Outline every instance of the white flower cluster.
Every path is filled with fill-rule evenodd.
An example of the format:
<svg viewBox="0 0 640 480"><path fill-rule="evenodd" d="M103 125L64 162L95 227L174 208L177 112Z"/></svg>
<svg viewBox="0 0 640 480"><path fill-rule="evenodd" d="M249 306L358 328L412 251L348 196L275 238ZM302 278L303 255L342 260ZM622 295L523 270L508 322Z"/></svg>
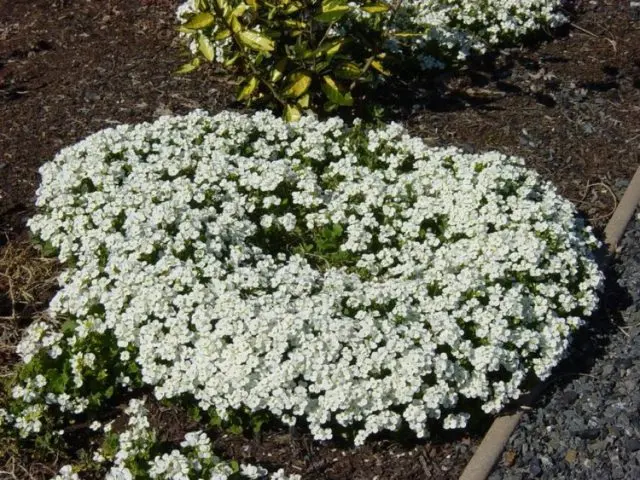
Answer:
<svg viewBox="0 0 640 480"><path fill-rule="evenodd" d="M50 480L81 480L77 472L74 472L73 465L65 465L59 469L59 473L54 477Z"/></svg>
<svg viewBox="0 0 640 480"><path fill-rule="evenodd" d="M418 58L425 69L442 68L445 64L438 58L442 53L462 61L472 52L484 53L489 46L518 39L547 27L555 28L568 21L559 9L563 0L405 0L400 3L382 0L394 7L388 11L392 18L387 30L403 33L402 39L392 39L388 46L390 51L396 54L401 52L400 44L410 43L410 53ZM225 51L232 43L229 37L219 40L214 40L221 27L215 25L211 34L215 62L223 63L235 52ZM184 24L194 14L199 12L199 0L188 0L177 7L176 14L179 22ZM351 16L345 16L329 31L328 38L340 38ZM353 15L362 20L371 16L361 8L370 2L349 2ZM193 54L198 51L197 35L192 33L181 33ZM434 44L441 51L433 51Z"/></svg>
<svg viewBox="0 0 640 480"><path fill-rule="evenodd" d="M153 449L157 434L150 427L144 400L131 399L125 412L129 417L127 429L118 435L118 450L111 456L98 450L94 459L101 462L109 461L112 465L105 477L105 480L132 480L140 477L132 473L130 466L135 465L139 470L141 461L147 464L145 477L154 480L189 480L196 478L203 480L226 480L235 474L234 470L230 465L214 455L210 438L203 432L199 431L187 433L179 449L175 449L170 452L149 457L149 452ZM288 475L281 469L271 475L265 468L245 464L240 466L241 478L249 479L300 480L298 475ZM53 480L77 480L78 476L73 471L71 466L65 466Z"/></svg>
<svg viewBox="0 0 640 480"><path fill-rule="evenodd" d="M29 222L34 234L56 247L67 267L50 308L53 316L81 319L75 331L112 332L127 362L137 362L144 383L154 386L157 399L190 396L201 409L215 408L222 417L232 410L269 411L289 425L304 416L317 440L331 438L334 425L353 428L360 444L371 434L406 423L419 435L426 435L428 419L442 419L447 428L462 428L470 412L460 410L461 400L474 400L487 412L495 412L520 393L519 386L533 372L543 379L562 358L571 334L595 308L602 277L590 253L597 241L578 219L573 206L515 158L496 153L467 155L454 148L430 148L395 124L380 129L348 128L337 118L321 122L310 116L290 125L264 111L250 116L227 112L213 116L199 110L182 117L163 117L155 122L104 130L65 150L43 168L37 203L41 211ZM36 347L48 333L37 331L20 347L29 357ZM76 361L75 383L95 359L84 356Z"/></svg>
<svg viewBox="0 0 640 480"><path fill-rule="evenodd" d="M566 22L567 18L559 10L563 0L486 0L482 1L458 0L404 0L394 22L399 30L424 33L423 37L418 38L414 47L419 53L420 47L434 41L439 47L448 52L456 52L458 60L463 60L473 51L483 53L491 46L507 41L511 41L533 33L545 27L555 28Z"/></svg>

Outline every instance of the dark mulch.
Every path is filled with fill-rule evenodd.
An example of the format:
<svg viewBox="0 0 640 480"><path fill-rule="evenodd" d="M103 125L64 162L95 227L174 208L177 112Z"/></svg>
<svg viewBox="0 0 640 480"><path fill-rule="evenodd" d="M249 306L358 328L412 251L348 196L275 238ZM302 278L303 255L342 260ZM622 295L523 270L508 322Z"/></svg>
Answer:
<svg viewBox="0 0 640 480"><path fill-rule="evenodd" d="M443 75L394 90L392 115L433 144L454 144L473 151L493 149L526 157L528 164L554 183L563 194L574 201L592 223L600 228L606 224L640 159L640 22L633 20L625 1L577 2L575 24L526 48L505 50L495 58L479 60L458 75ZM211 70L184 77L171 74L183 62L174 29L174 0L44 0L0 2L0 188L0 242L24 238L39 178L36 170L59 150L94 132L119 123L151 120L165 113L183 113L199 107L214 112L232 106L233 82ZM482 432L447 440L406 444L393 440L377 440L355 450L336 443L313 443L305 433L271 431L258 438L223 436L216 443L221 451L243 460L286 469L312 479L372 479L457 478L472 454ZM185 424L178 415L163 413L167 432L179 432ZM0 316L14 315L3 299Z"/></svg>

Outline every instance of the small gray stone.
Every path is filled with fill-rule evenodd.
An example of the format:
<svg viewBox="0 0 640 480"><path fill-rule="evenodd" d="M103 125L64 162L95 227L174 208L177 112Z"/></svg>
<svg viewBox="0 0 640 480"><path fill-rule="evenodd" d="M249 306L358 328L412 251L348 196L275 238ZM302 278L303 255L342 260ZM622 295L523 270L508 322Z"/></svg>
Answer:
<svg viewBox="0 0 640 480"><path fill-rule="evenodd" d="M609 377L610 376L614 373L615 369L613 364L608 364L603 367L602 372L605 377Z"/></svg>
<svg viewBox="0 0 640 480"><path fill-rule="evenodd" d="M562 394L561 401L566 405L570 405L574 403L578 398L578 394L574 391L572 390L568 390L570 391L567 391Z"/></svg>
<svg viewBox="0 0 640 480"><path fill-rule="evenodd" d="M541 475L542 473L542 466L540 461L538 458L534 458L529 464L529 471L532 476L537 477Z"/></svg>
<svg viewBox="0 0 640 480"><path fill-rule="evenodd" d="M586 428L588 429L584 429L578 433L578 437L588 440L593 440L597 438L600 434L600 429L596 428Z"/></svg>
<svg viewBox="0 0 640 480"><path fill-rule="evenodd" d="M640 449L640 439L636 438L630 438L625 441L625 446L629 451L634 452L639 451Z"/></svg>

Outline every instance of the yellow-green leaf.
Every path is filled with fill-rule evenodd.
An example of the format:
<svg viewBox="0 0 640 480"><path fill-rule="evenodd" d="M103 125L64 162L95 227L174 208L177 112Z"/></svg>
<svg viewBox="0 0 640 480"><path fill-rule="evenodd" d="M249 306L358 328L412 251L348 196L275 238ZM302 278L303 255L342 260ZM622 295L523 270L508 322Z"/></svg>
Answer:
<svg viewBox="0 0 640 480"><path fill-rule="evenodd" d="M328 44L326 51L326 55L328 59L330 59L341 49L345 42L343 39L339 39L341 40L335 40L332 42Z"/></svg>
<svg viewBox="0 0 640 480"><path fill-rule="evenodd" d="M328 67L329 67L330 63L329 61L319 61L321 62L317 62L314 66L314 71L318 73L322 72L324 70Z"/></svg>
<svg viewBox="0 0 640 480"><path fill-rule="evenodd" d="M348 0L323 0L321 4L321 8L322 12L326 12L329 11L346 6L347 6L348 2Z"/></svg>
<svg viewBox="0 0 640 480"><path fill-rule="evenodd" d="M220 30L214 35L214 39L217 41L223 40L227 38L231 35L232 32L228 29L223 29L225 30Z"/></svg>
<svg viewBox="0 0 640 480"><path fill-rule="evenodd" d="M180 33L192 34L196 32L197 30L185 27L186 26L182 25L178 27L177 26L177 31L182 32Z"/></svg>
<svg viewBox="0 0 640 480"><path fill-rule="evenodd" d="M404 32L393 32L389 35L396 37L403 38L424 37L424 34L420 33Z"/></svg>
<svg viewBox="0 0 640 480"><path fill-rule="evenodd" d="M286 9L284 11L285 14L291 14L296 12L302 8L302 4L299 3L301 2L292 2L292 3L288 5Z"/></svg>
<svg viewBox="0 0 640 480"><path fill-rule="evenodd" d="M229 21L231 28L232 32L237 33L241 31L242 30L242 26L239 21L237 17L232 16Z"/></svg>
<svg viewBox="0 0 640 480"><path fill-rule="evenodd" d="M260 51L264 51L269 52L274 50L274 42L268 37L260 33L253 31L248 30L244 31L238 33L238 38L243 45L254 50Z"/></svg>
<svg viewBox="0 0 640 480"><path fill-rule="evenodd" d="M297 103L301 108L305 109L309 108L310 100L310 95L307 93L298 98Z"/></svg>
<svg viewBox="0 0 640 480"><path fill-rule="evenodd" d="M299 109L295 106L293 105L286 105L284 111L284 119L288 122L293 122L298 121L301 117L301 113Z"/></svg>
<svg viewBox="0 0 640 480"><path fill-rule="evenodd" d="M243 101L249 98L255 90L258 85L258 79L255 77L250 77L241 88L237 96L237 101Z"/></svg>
<svg viewBox="0 0 640 480"><path fill-rule="evenodd" d="M214 49L213 45L207 36L203 34L199 34L198 39L198 48L204 57L209 61L213 61L214 57Z"/></svg>
<svg viewBox="0 0 640 480"><path fill-rule="evenodd" d="M362 7L362 10L372 14L387 12L389 9L390 11L390 7L391 6L386 3L382 2L374 2L366 5Z"/></svg>
<svg viewBox="0 0 640 480"><path fill-rule="evenodd" d="M278 82L283 75L287 64L287 58L285 57L278 61L271 73L271 81L275 83L276 82Z"/></svg>
<svg viewBox="0 0 640 480"><path fill-rule="evenodd" d="M343 94L340 86L329 76L323 76L323 82L321 86L322 90L330 101L338 105L345 106L353 106L353 99L350 93Z"/></svg>
<svg viewBox="0 0 640 480"><path fill-rule="evenodd" d="M240 56L239 52L238 54L237 52L235 55L224 62L223 64L225 67L229 67L233 65L238 59Z"/></svg>
<svg viewBox="0 0 640 480"><path fill-rule="evenodd" d="M341 18L350 11L350 6L344 6L342 7L338 7L333 10L321 13L313 18L319 22L327 23L331 23L335 22Z"/></svg>
<svg viewBox="0 0 640 480"><path fill-rule="evenodd" d="M288 27L294 29L304 29L308 26L305 22L297 20L287 19L283 23Z"/></svg>
<svg viewBox="0 0 640 480"><path fill-rule="evenodd" d="M305 72L296 72L288 76L289 80L286 88L283 90L283 96L297 98L304 94L308 89L311 84L312 80L311 76Z"/></svg>
<svg viewBox="0 0 640 480"><path fill-rule="evenodd" d="M383 67L382 63L376 60L375 60L371 62L371 66L376 70L386 76L390 75L390 72Z"/></svg>
<svg viewBox="0 0 640 480"><path fill-rule="evenodd" d="M249 6L245 3L241 3L232 11L232 15L238 17L244 14L249 8Z"/></svg>
<svg viewBox="0 0 640 480"><path fill-rule="evenodd" d="M331 102L330 100L323 105L324 110L329 113L334 111L340 106L336 104Z"/></svg>
<svg viewBox="0 0 640 480"><path fill-rule="evenodd" d="M356 79L360 77L361 73L361 69L354 63L350 62L346 62L337 66L335 70L335 74L340 78L349 79Z"/></svg>
<svg viewBox="0 0 640 480"><path fill-rule="evenodd" d="M245 0L247 4L252 10L256 11L258 6L257 0Z"/></svg>
<svg viewBox="0 0 640 480"><path fill-rule="evenodd" d="M189 29L198 30L205 28L213 24L215 20L215 18L213 14L209 12L203 12L195 14L182 26Z"/></svg>
<svg viewBox="0 0 640 480"><path fill-rule="evenodd" d="M230 10L230 6L227 0L215 0L217 5L220 10L224 12L225 11Z"/></svg>
<svg viewBox="0 0 640 480"><path fill-rule="evenodd" d="M321 13L313 17L318 21L328 23L334 22L338 20L343 16L351 10L346 0L323 0L321 8Z"/></svg>
<svg viewBox="0 0 640 480"><path fill-rule="evenodd" d="M195 57L197 58L192 59L190 62L183 65L177 69L175 73L180 74L184 74L189 73L195 70L199 67L201 63L200 58Z"/></svg>

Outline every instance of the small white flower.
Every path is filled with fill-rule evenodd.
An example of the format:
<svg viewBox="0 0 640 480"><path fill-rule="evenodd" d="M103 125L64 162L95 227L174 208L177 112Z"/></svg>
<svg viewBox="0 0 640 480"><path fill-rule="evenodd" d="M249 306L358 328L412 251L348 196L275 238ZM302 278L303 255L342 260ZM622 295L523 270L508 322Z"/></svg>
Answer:
<svg viewBox="0 0 640 480"><path fill-rule="evenodd" d="M296 216L290 213L288 213L278 218L279 223L283 226L284 229L288 232L292 231L295 228L296 224Z"/></svg>

